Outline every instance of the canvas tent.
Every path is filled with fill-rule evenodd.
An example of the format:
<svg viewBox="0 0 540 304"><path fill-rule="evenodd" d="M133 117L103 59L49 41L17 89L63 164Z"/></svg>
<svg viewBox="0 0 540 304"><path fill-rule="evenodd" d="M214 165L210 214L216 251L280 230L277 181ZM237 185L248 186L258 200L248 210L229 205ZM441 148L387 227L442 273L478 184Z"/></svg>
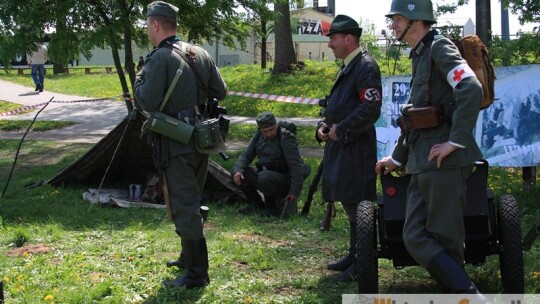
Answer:
<svg viewBox="0 0 540 304"><path fill-rule="evenodd" d="M105 175L104 184L127 189L129 184L139 184L144 185L156 172L152 158L152 150L145 137L141 138L140 133L144 118L138 113L132 117L128 116L119 123L116 127L97 143L85 154L46 182L54 186L77 184L82 184L93 187L98 187ZM208 170L207 180L204 189L204 201L226 201L230 199L242 198L243 194L232 182L229 172L214 161L210 160Z"/></svg>

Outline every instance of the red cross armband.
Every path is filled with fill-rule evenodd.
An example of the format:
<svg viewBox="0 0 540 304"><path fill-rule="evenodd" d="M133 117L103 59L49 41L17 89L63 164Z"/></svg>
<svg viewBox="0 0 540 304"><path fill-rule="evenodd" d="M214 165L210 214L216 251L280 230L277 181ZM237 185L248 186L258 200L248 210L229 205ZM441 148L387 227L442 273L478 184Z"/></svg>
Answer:
<svg viewBox="0 0 540 304"><path fill-rule="evenodd" d="M469 66L468 64L464 63L462 63L453 68L447 75L447 80L451 87L454 88L462 80L466 78L472 77L476 77L476 76L473 71Z"/></svg>

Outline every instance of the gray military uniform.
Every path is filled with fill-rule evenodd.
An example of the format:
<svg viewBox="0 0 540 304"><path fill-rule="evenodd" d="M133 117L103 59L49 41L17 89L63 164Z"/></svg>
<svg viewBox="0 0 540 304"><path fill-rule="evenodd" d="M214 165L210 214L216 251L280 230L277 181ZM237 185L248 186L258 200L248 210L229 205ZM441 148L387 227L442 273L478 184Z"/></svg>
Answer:
<svg viewBox="0 0 540 304"><path fill-rule="evenodd" d="M440 127L413 130L400 136L393 153L392 158L406 165L407 173L412 174L407 196L406 220L403 235L406 247L413 258L421 265L425 267L438 252L447 251L459 263L463 263L463 257L465 233L463 219L463 212L466 202L466 179L471 173L474 162L482 157L480 150L473 137L472 131L477 119L482 98L482 88L475 76L462 79L449 79L456 67L466 63L453 43L448 38L435 37L436 31L430 31L412 52L413 74L409 103L417 107L425 106L426 93L432 105L456 104L450 120L446 120ZM437 158L427 161L432 145L448 142L462 146L443 160L441 168L437 168ZM458 82L454 88L450 85L449 80Z"/></svg>
<svg viewBox="0 0 540 304"><path fill-rule="evenodd" d="M156 166L164 171L168 184L171 213L176 229L177 234L182 238L195 240L203 238L202 219L199 210L202 191L207 173L208 155L197 153L193 137L186 145L157 134L151 134ZM195 117L193 107L205 101L206 97L213 97L221 101L226 95L226 86L213 60L205 50L193 45L196 55L196 67L202 80L207 88L207 96L202 96L198 89L200 85L197 77L186 62L183 66L182 73L163 111L164 113L193 122ZM176 47L188 51L192 47L173 36L163 41L147 56L143 70L138 74L135 84L135 102L139 107L148 112L158 110L175 74L180 66L181 57L172 49Z"/></svg>
<svg viewBox="0 0 540 304"><path fill-rule="evenodd" d="M247 185L243 185L243 188L251 188L247 191L259 190L264 194L267 205L274 202L267 202L271 197L276 198L283 197L289 194L299 196L301 192L303 184L303 161L300 155L296 136L288 131L287 129L278 127L277 135L274 139L265 138L258 130L256 135L252 138L247 148L239 157L231 172L233 176L237 172L244 173ZM256 159L258 157L257 164L258 169L250 168L250 164Z"/></svg>

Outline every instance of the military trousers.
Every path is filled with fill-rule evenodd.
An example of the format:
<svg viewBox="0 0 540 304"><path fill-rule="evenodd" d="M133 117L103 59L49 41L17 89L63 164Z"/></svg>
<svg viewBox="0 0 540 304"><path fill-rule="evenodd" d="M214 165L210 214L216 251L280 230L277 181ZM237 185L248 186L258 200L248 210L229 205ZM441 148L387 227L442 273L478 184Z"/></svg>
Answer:
<svg viewBox="0 0 540 304"><path fill-rule="evenodd" d="M200 212L200 204L204 185L206 178L208 167L208 155L196 153L182 154L170 158L168 164L164 169L165 176L166 176L169 195L171 217L174 223L176 232L182 239L189 240L196 240L204 238L202 216Z"/></svg>
<svg viewBox="0 0 540 304"><path fill-rule="evenodd" d="M254 167L249 167L244 173L245 178L247 183L246 187L252 187L260 191L264 194L266 198L273 196L287 196L289 189L289 175L275 171L269 170L257 171Z"/></svg>
<svg viewBox="0 0 540 304"><path fill-rule="evenodd" d="M464 252L465 230L463 216L466 205L466 180L472 171L472 166L435 170L412 175L407 194L406 218L403 230L403 237L405 245L410 254L421 266L426 267L433 257L441 251L446 251L461 265L464 260Z"/></svg>

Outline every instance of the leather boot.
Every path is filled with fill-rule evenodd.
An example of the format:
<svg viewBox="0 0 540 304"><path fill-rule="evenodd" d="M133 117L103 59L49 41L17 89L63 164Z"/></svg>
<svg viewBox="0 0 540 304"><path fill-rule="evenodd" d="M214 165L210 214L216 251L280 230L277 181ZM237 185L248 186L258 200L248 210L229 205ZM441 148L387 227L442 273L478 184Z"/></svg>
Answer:
<svg viewBox="0 0 540 304"><path fill-rule="evenodd" d="M265 205L260 195L257 191L257 190L252 187L243 185L241 189L245 196L246 196L246 200L248 204L248 206L247 207L240 210L240 213L245 214L251 214L264 211L265 207Z"/></svg>
<svg viewBox="0 0 540 304"><path fill-rule="evenodd" d="M356 224L349 222L350 226L349 236L350 236L349 250L349 254L347 256L336 262L328 264L327 267L328 270L339 271L344 271L349 269L355 260L356 234Z"/></svg>
<svg viewBox="0 0 540 304"><path fill-rule="evenodd" d="M185 267L184 257L183 254L183 250L182 250L178 259L174 260L170 260L166 262L166 266L169 267L177 267L180 269L184 269Z"/></svg>
<svg viewBox="0 0 540 304"><path fill-rule="evenodd" d="M279 217L280 215L280 211L277 206L277 197L275 196L269 196L265 195L265 209L266 207L265 214L267 216L275 216Z"/></svg>
<svg viewBox="0 0 540 304"><path fill-rule="evenodd" d="M185 267L187 270L187 274L171 281L165 281L163 284L167 287L180 287L185 286L186 288L201 287L205 286L211 282L208 275L208 253L205 238L197 240L186 240L182 239L182 245L184 256Z"/></svg>
<svg viewBox="0 0 540 304"><path fill-rule="evenodd" d="M427 268L428 272L446 289L451 293L462 294L479 294L478 290L466 273L462 266L457 263L446 251L442 251L433 257L432 260L428 263Z"/></svg>
<svg viewBox="0 0 540 304"><path fill-rule="evenodd" d="M344 271L338 274L333 277L333 280L337 282L352 282L357 280L357 269L356 262L353 258L353 261L351 265Z"/></svg>

